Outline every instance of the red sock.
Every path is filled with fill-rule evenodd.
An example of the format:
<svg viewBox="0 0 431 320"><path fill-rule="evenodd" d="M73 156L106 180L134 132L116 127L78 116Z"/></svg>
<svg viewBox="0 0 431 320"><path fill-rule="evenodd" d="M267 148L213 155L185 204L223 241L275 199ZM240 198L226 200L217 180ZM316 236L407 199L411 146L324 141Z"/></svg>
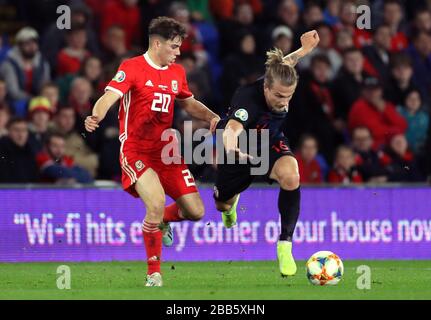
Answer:
<svg viewBox="0 0 431 320"><path fill-rule="evenodd" d="M181 221L185 220L181 215L180 210L177 205L178 204L174 203L170 205L165 207L163 222L172 222Z"/></svg>
<svg viewBox="0 0 431 320"><path fill-rule="evenodd" d="M148 269L147 274L151 274L155 272L160 272L161 259L162 243L162 233L159 228L157 223L150 223L144 220L143 227L142 226L143 231L143 235L147 256L147 261Z"/></svg>

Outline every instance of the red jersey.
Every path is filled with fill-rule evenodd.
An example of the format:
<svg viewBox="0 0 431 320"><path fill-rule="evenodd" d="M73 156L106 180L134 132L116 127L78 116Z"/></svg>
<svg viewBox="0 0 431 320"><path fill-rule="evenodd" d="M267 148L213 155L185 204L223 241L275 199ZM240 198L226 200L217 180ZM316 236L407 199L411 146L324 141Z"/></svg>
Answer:
<svg viewBox="0 0 431 320"><path fill-rule="evenodd" d="M193 96L188 87L184 68L178 64L162 67L157 66L147 54L125 60L120 66L116 75L110 82L105 89L115 92L122 97L119 113L121 153L128 151L143 152L159 152L169 141L161 141L162 132L172 127L174 112L174 99L184 100Z"/></svg>

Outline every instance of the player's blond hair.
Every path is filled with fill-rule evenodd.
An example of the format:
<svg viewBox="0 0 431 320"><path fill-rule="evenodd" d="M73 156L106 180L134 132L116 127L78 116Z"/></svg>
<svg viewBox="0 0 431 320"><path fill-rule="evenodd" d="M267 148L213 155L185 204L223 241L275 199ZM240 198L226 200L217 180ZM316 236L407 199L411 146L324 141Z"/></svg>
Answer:
<svg viewBox="0 0 431 320"><path fill-rule="evenodd" d="M265 64L266 68L265 77L265 85L270 88L275 80L279 80L283 86L289 86L296 85L298 80L298 75L294 67L290 63L287 59L284 59L284 55L282 51L278 48L274 48L266 53L267 57Z"/></svg>

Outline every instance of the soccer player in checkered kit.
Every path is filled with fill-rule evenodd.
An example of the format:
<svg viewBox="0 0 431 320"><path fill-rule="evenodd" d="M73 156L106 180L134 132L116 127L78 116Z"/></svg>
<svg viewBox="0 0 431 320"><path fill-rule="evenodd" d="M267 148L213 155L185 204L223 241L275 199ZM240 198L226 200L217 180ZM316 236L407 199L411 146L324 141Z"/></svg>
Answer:
<svg viewBox="0 0 431 320"><path fill-rule="evenodd" d="M215 129L220 117L194 98L188 87L184 68L174 62L180 54L180 47L186 34L185 28L175 20L165 17L160 17L151 21L149 28L149 49L145 54L125 60L120 66L115 76L107 86L104 95L96 102L91 115L85 119L86 131L93 132L104 118L110 107L121 98L119 114L120 134L120 162L122 170L122 183L124 190L144 201L146 212L143 224L143 235L146 251L148 268L146 282L146 286L162 286L162 278L160 270L162 243L168 246L172 245L172 231L168 222L186 220L198 221L204 216L204 207L193 177L181 157L180 164L165 164L162 158L162 149L170 142L162 140L162 133L172 127L175 99L181 108L194 117L208 122L211 132ZM176 200L173 204L165 207L165 194Z"/></svg>
<svg viewBox="0 0 431 320"><path fill-rule="evenodd" d="M300 193L298 164L289 146L289 142L282 132L282 126L287 116L289 104L297 85L298 77L294 67L300 58L308 54L315 48L319 41L318 33L314 30L301 35L301 48L284 57L282 51L278 49L267 52L266 71L264 77L251 84L239 88L233 96L227 118L221 120L217 125L217 129L224 129L223 140L225 152L224 157L231 155L235 158L249 160L244 163L229 164L229 163L218 164L216 181L214 191L214 196L217 209L222 212L222 218L225 228L231 228L236 224L237 218L236 210L240 194L249 187L255 177L252 173L253 164L249 154L239 148L238 139L241 133L245 133L250 136L249 129L268 130L269 135L268 144L257 145L257 151L269 147L268 158L268 169L265 175L269 183L276 181L280 186L278 201L278 207L281 218L281 232L277 246L277 253L280 271L282 276L290 276L296 274L297 268L292 253L292 238L299 215L300 209Z"/></svg>

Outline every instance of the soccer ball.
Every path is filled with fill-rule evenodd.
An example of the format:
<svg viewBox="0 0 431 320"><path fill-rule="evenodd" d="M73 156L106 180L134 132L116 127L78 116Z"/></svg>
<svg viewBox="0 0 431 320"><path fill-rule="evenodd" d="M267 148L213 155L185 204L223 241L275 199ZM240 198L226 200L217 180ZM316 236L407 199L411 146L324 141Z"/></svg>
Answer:
<svg viewBox="0 0 431 320"><path fill-rule="evenodd" d="M335 285L341 280L344 270L343 264L341 260L337 255L330 251L319 251L312 255L309 259L306 264L307 277L310 282L314 285Z"/></svg>

